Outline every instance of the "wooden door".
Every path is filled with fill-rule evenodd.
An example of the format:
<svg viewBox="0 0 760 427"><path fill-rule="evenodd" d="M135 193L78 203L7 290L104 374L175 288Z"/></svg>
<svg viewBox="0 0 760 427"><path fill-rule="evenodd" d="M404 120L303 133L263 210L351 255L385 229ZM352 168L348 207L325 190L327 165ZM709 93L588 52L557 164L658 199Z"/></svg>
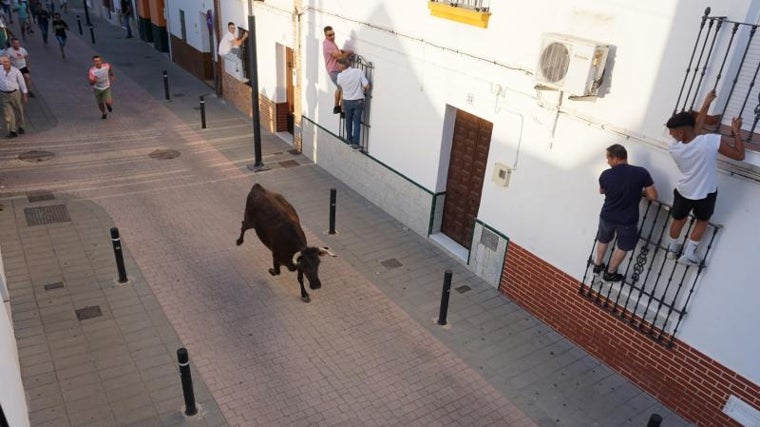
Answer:
<svg viewBox="0 0 760 427"><path fill-rule="evenodd" d="M478 117L457 109L452 145L441 229L442 232L466 248L470 248L474 221L478 213L487 162L493 124Z"/></svg>
<svg viewBox="0 0 760 427"><path fill-rule="evenodd" d="M292 48L286 48L286 86L287 108L287 131L293 135L294 129L294 86L293 82L294 64L294 54Z"/></svg>

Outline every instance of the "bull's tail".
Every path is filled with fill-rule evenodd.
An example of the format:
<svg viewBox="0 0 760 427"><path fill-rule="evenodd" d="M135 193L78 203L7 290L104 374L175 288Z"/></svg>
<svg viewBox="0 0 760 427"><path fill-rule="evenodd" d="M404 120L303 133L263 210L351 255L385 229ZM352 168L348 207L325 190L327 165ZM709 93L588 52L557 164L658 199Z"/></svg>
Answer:
<svg viewBox="0 0 760 427"><path fill-rule="evenodd" d="M247 230L253 228L253 227L249 225L246 221L242 221L241 229L240 234L236 242L236 245L239 246L244 242L244 235L246 231Z"/></svg>

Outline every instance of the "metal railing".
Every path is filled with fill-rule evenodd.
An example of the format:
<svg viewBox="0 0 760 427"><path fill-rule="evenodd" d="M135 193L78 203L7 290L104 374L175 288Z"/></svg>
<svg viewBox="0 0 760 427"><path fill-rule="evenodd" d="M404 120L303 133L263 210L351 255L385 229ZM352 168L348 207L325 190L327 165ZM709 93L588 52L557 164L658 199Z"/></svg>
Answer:
<svg viewBox="0 0 760 427"><path fill-rule="evenodd" d="M628 254L627 259L618 267L625 275L624 281L612 283L603 281L601 274L593 274L593 259L596 248L596 240L587 262L588 266L579 289L580 294L621 320L663 345L671 346L685 315L699 277L704 269L711 250L721 226L710 223L701 242L700 248L702 261L698 266L683 265L665 256L669 241L668 233L670 222L670 206L656 201L642 202L637 247ZM694 219L691 215L686 232L681 235L682 248L694 225ZM613 251L609 250L606 266ZM616 247L615 242L611 242L610 248Z"/></svg>
<svg viewBox="0 0 760 427"><path fill-rule="evenodd" d="M437 3L441 3L450 5L454 7L461 7L473 10L480 12L488 12L490 9L490 0L429 0L432 2Z"/></svg>
<svg viewBox="0 0 760 427"><path fill-rule="evenodd" d="M707 88L718 91L718 104L722 104L718 114L712 116L719 132L730 134L730 116L742 117L743 121L743 128L748 134L746 141L751 142L760 120L760 87L754 87L760 70L760 37L756 36L758 25L733 21L724 16L710 16L711 9L707 7L702 18L673 113L689 110L694 111L698 101L698 95Z"/></svg>

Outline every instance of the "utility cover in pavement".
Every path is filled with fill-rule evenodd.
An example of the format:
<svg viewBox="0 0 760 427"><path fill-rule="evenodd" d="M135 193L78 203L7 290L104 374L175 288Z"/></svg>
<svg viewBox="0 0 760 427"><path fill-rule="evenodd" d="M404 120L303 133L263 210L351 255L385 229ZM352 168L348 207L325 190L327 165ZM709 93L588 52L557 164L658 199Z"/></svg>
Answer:
<svg viewBox="0 0 760 427"><path fill-rule="evenodd" d="M77 318L80 321L89 319L102 316L101 310L99 306L91 306L76 310L75 310Z"/></svg>
<svg viewBox="0 0 760 427"><path fill-rule="evenodd" d="M33 192L27 193L28 202L32 203L41 201L45 201L54 200L55 196L50 192L43 191Z"/></svg>
<svg viewBox="0 0 760 427"><path fill-rule="evenodd" d="M397 259L393 258L389 259L381 262L382 263L380 264L389 269L397 268L402 266L403 264L398 261Z"/></svg>
<svg viewBox="0 0 760 427"><path fill-rule="evenodd" d="M50 160L55 156L54 153L47 151L31 150L33 151L28 151L21 154L18 157L19 160L36 163L36 162L40 162Z"/></svg>
<svg viewBox="0 0 760 427"><path fill-rule="evenodd" d="M56 289L63 288L64 286L63 282L57 282L53 283L44 285L44 287L45 291L48 291Z"/></svg>
<svg viewBox="0 0 760 427"><path fill-rule="evenodd" d="M64 222L71 222L66 206L67 205L51 205L53 206L48 206L29 208L25 208L24 211L28 226L43 225Z"/></svg>
<svg viewBox="0 0 760 427"><path fill-rule="evenodd" d="M464 286L456 287L455 290L461 294L462 294L472 289L468 286L466 285L462 285Z"/></svg>
<svg viewBox="0 0 760 427"><path fill-rule="evenodd" d="M180 151L172 150L155 150L148 156L155 159L163 160L168 159L172 159L176 158L180 156Z"/></svg>
<svg viewBox="0 0 760 427"><path fill-rule="evenodd" d="M293 160L285 160L287 161L282 161L278 162L280 166L284 168L288 168L292 167L299 166L299 163L297 161Z"/></svg>

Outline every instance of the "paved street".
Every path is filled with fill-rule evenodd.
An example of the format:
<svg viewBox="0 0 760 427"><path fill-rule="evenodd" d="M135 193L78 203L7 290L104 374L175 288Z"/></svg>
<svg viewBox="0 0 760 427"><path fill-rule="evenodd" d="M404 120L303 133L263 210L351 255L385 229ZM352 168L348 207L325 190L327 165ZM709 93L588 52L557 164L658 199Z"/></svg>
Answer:
<svg viewBox="0 0 760 427"><path fill-rule="evenodd" d="M309 426L644 426L651 413L662 414L668 427L689 424L518 307L433 244L410 231L299 154L277 135L263 133L263 160L272 169L254 174L245 167L252 163L251 120L212 95L212 91L139 39L125 39L123 30L95 18L97 45L76 34L76 1L65 18L73 30L64 61L53 41L45 47L37 33L23 44L30 52L35 97L27 105L27 133L16 139L0 139L0 245L5 262L22 371L33 426ZM301 302L295 272L270 277L271 255L250 230L242 247L235 246L247 193L254 182L285 195L299 212L310 246L329 246L339 257L323 259L320 269L323 289L310 290L311 303ZM102 121L85 75L96 52L115 68L114 112ZM201 414L185 418L175 352L180 346L188 348ZM436 326L443 271L454 270L454 287L469 286L468 292L452 292L448 327ZM119 284L108 230L116 225L121 233L129 282ZM327 235L329 188L338 189L337 235ZM208 129L201 129L197 96L206 95ZM161 71L169 71L172 101L164 100Z"/></svg>

